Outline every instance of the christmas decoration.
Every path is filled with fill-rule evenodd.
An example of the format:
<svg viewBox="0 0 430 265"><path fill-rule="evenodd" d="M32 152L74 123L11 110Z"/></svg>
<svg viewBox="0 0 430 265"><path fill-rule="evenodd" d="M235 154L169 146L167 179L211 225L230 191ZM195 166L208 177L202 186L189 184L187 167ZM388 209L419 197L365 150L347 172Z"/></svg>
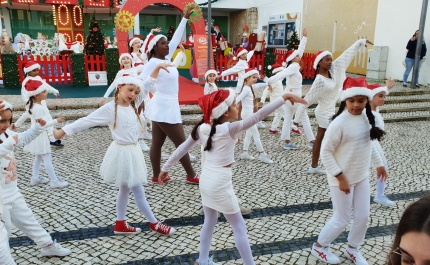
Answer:
<svg viewBox="0 0 430 265"><path fill-rule="evenodd" d="M188 10L188 9L192 9L196 10L192 13L191 14L189 21L189 23L195 23L199 21L203 16L203 14L202 10L198 4L194 2L189 2L185 7L183 11L185 15Z"/></svg>
<svg viewBox="0 0 430 265"><path fill-rule="evenodd" d="M20 86L18 63L17 54L15 53L2 53L1 56L3 72L4 84L5 88L19 88Z"/></svg>
<svg viewBox="0 0 430 265"><path fill-rule="evenodd" d="M119 61L118 63L119 54L118 49L114 48L110 48L105 50L106 60L106 69L107 73L108 83L111 84L114 80L118 71L119 71Z"/></svg>
<svg viewBox="0 0 430 265"><path fill-rule="evenodd" d="M169 42L171 40L173 36L175 31L175 27L171 25L168 31L167 38Z"/></svg>
<svg viewBox="0 0 430 265"><path fill-rule="evenodd" d="M123 10L116 14L114 21L116 28L120 31L125 32L129 32L134 26L135 21L134 20L134 16L129 11L125 11Z"/></svg>
<svg viewBox="0 0 430 265"><path fill-rule="evenodd" d="M95 14L94 14L90 23L90 34L87 36L86 41L85 50L85 54L90 55L100 55L104 54L105 47L104 44L104 34L100 32L99 25L99 24L95 19Z"/></svg>
<svg viewBox="0 0 430 265"><path fill-rule="evenodd" d="M86 79L85 65L84 58L85 55L81 53L73 53L70 55L72 60L73 78L73 86L78 87L82 87L87 86Z"/></svg>
<svg viewBox="0 0 430 265"><path fill-rule="evenodd" d="M293 34L292 34L288 44L287 45L287 49L290 50L294 50L298 49L298 44L299 46L300 41L299 39L296 31L294 31Z"/></svg>
<svg viewBox="0 0 430 265"><path fill-rule="evenodd" d="M276 58L275 49L273 48L267 48L265 53L264 64L264 74L268 77L272 76L272 70L270 70L269 66L270 66L276 62Z"/></svg>

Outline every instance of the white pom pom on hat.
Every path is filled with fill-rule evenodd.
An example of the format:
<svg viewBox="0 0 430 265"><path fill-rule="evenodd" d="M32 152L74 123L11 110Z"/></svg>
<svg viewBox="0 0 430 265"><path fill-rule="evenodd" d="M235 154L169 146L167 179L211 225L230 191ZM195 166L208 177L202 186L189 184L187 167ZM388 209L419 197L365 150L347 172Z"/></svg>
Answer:
<svg viewBox="0 0 430 265"><path fill-rule="evenodd" d="M205 123L203 123L202 125L201 123L199 130L200 128L200 132L204 135L209 135L211 130L211 126L209 124Z"/></svg>

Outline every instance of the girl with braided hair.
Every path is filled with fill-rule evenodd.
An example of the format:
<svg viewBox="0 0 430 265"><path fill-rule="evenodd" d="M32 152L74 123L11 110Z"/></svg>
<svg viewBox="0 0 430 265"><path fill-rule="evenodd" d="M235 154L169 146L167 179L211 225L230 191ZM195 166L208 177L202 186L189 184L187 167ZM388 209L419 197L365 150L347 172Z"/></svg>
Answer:
<svg viewBox="0 0 430 265"><path fill-rule="evenodd" d="M233 229L236 245L245 265L255 265L247 235L246 225L240 211L238 200L234 192L232 182L232 166L234 162L234 151L237 138L250 128L281 106L288 100L292 103L307 103L301 98L292 94L285 94L250 116L239 121L235 121L238 115L238 107L235 101L235 92L231 89L223 89L211 93L199 98L198 102L203 111L203 119L195 126L187 140L179 146L164 165L158 179L160 185L164 185L169 171L190 149L199 144L205 146L205 161L203 165L199 187L201 194L205 218L200 237L200 256L194 265L216 265L209 256L209 252L213 234L218 218L218 212L222 212Z"/></svg>
<svg viewBox="0 0 430 265"><path fill-rule="evenodd" d="M114 230L114 234L134 234L139 233L142 229L129 226L126 221L126 213L130 191L132 192L137 206L143 215L150 221L149 228L154 231L163 235L169 235L175 232L174 228L165 225L156 219L147 201L143 185L147 183L147 169L143 154L138 143L139 132L143 130L143 122L140 118L137 107L143 102L146 92L143 91L144 85L144 81L132 76L123 76L116 81L117 87L114 100L104 105L86 117L82 118L71 124L65 126L60 130L54 131L54 135L58 140L66 135L70 136L76 133L101 124L108 124L111 133L114 140L107 151L100 167L100 174L103 178L105 182L114 184L119 190L116 205L117 218ZM167 69L167 64L161 64L152 72L151 77L156 78L160 69Z"/></svg>

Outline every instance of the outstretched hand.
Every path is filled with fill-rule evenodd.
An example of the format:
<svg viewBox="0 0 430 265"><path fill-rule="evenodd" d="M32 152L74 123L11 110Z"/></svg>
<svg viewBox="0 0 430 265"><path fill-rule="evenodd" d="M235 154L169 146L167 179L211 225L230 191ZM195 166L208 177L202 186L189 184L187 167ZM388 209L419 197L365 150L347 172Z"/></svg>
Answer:
<svg viewBox="0 0 430 265"><path fill-rule="evenodd" d="M293 106L294 104L295 103L300 103L306 105L307 103L307 101L300 97L293 94L287 93L282 96L285 101L289 100L292 104Z"/></svg>
<svg viewBox="0 0 430 265"><path fill-rule="evenodd" d="M308 36L306 28L303 29L303 35L302 33L303 37L307 37Z"/></svg>
<svg viewBox="0 0 430 265"><path fill-rule="evenodd" d="M183 45L183 44L182 40L179 44L180 45L178 45L182 52L185 52L185 49Z"/></svg>
<svg viewBox="0 0 430 265"><path fill-rule="evenodd" d="M158 183L162 186L164 186L166 178L168 178L168 172L161 171L158 178Z"/></svg>
<svg viewBox="0 0 430 265"><path fill-rule="evenodd" d="M35 121L40 124L41 128L42 127L46 125L46 121L42 119L36 119Z"/></svg>
<svg viewBox="0 0 430 265"><path fill-rule="evenodd" d="M158 69L161 70L159 69L163 69L167 72L170 73L168 69L168 67L172 67L173 65L173 64L169 62L170 63L161 63L157 65Z"/></svg>
<svg viewBox="0 0 430 265"><path fill-rule="evenodd" d="M389 77L386 82L386 87L389 89L393 88L395 84L395 82L390 78L392 77Z"/></svg>
<svg viewBox="0 0 430 265"><path fill-rule="evenodd" d="M188 8L186 14L185 13L184 18L189 19L191 15L194 11L196 9L192 8Z"/></svg>
<svg viewBox="0 0 430 265"><path fill-rule="evenodd" d="M367 48L367 44L374 45L374 43L370 42L372 41L366 40L366 46Z"/></svg>
<svg viewBox="0 0 430 265"><path fill-rule="evenodd" d="M158 27L156 28L151 29L151 33L156 32L161 32L161 28Z"/></svg>

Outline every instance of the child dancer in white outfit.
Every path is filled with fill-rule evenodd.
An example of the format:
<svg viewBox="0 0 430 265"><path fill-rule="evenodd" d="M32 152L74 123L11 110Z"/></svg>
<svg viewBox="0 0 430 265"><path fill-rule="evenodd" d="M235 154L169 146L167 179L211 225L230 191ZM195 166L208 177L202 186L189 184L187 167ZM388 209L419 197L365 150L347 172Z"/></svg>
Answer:
<svg viewBox="0 0 430 265"><path fill-rule="evenodd" d="M206 82L204 88L204 95L206 95L216 91L218 91L217 83L216 78L217 80L217 71L213 69L209 69L205 74L205 78Z"/></svg>
<svg viewBox="0 0 430 265"><path fill-rule="evenodd" d="M325 263L336 264L340 262L339 258L330 251L330 245L344 230L350 222L353 215L354 221L348 236L348 245L344 252L345 256L358 265L367 265L367 262L358 249L363 242L368 226L370 210L370 202L369 169L371 160L377 168L377 176L385 181L387 174L377 150L371 140L381 140L384 134L382 130L376 126L369 102L371 98L366 82L365 77L353 79L348 77L345 81L340 98L341 104L338 111L329 126L322 144L321 153L322 162L327 170L327 175L333 207L333 215L320 232L317 242L312 247L311 254Z"/></svg>
<svg viewBox="0 0 430 265"><path fill-rule="evenodd" d="M135 67L138 74L139 74L143 71L144 67L144 65L148 62L146 53L141 53L140 48L141 50L141 39L137 37L133 37L129 42L129 51L132 57L133 62L133 66Z"/></svg>
<svg viewBox="0 0 430 265"><path fill-rule="evenodd" d="M117 212L117 218L114 230L114 234L132 234L139 233L142 229L129 226L126 221L126 212L130 190L133 193L137 207L148 220L150 229L164 235L169 235L173 233L175 229L165 225L156 219L147 201L143 185L147 183L147 170L143 154L138 144L138 134L143 128L136 105L140 105L144 98L143 83L140 79L130 76L125 76L117 81L118 86L115 92L115 100L108 103L87 116L54 132L55 138L61 138L65 135L71 136L76 133L101 124L108 124L114 140L107 151L100 168L100 174L106 183L111 183L118 187L119 191L116 204ZM159 68L156 68L150 76L157 78Z"/></svg>
<svg viewBox="0 0 430 265"><path fill-rule="evenodd" d="M386 82L386 86L382 88L379 84L369 85L368 87L370 91L372 99L370 103L372 110L373 115L375 116L375 120L376 126L384 130L385 127L383 118L379 112L379 107L383 106L385 102L385 98L388 94L390 89L394 86L394 80L393 82L390 77ZM385 188L386 182L381 179L382 178L377 178L376 183L376 195L373 200L375 202L382 205L387 206L394 206L395 203L393 201L389 200L387 196L385 196ZM373 141L373 143L376 147L383 161L385 169L388 171L388 164L382 148L379 141Z"/></svg>
<svg viewBox="0 0 430 265"><path fill-rule="evenodd" d="M300 60L303 55L307 41L307 32L305 28L303 31L303 37L300 42L298 50L290 50L287 54L287 67L279 73L271 77L267 82L270 84L282 79L287 78L287 85L284 92L288 93L292 93L300 97L302 96L302 83L303 79L300 70ZM292 105L287 102L284 107L283 105L284 119L281 137L281 140L285 141L283 148L286 150L295 150L299 148L290 141L291 122L299 104ZM309 118L305 113L301 119L305 134L311 146L315 139L310 123Z"/></svg>
<svg viewBox="0 0 430 265"><path fill-rule="evenodd" d="M322 51L317 54L313 66L316 71L316 77L309 92L306 94L305 99L308 103L308 105L298 107L294 121L297 123L304 120L304 116L309 106L312 104L318 103L318 104L315 110L315 116L318 123L318 129L315 141L313 146L312 163L308 170L309 173L314 174L326 174L324 170L318 166L321 145L324 135L329 123L330 118L334 115L336 102L339 97L339 92L346 77L346 70L352 60L360 48L368 43L369 44L373 44L365 39L362 39L357 41L339 56L336 60L332 62L332 54L327 51Z"/></svg>
<svg viewBox="0 0 430 265"><path fill-rule="evenodd" d="M259 74L257 70L251 69L247 69L244 75L244 82L243 87L241 92L236 99L237 105L240 101L242 106L242 111L241 116L243 120L253 114L255 97L254 92L252 87L257 81ZM243 146L243 152L241 155L241 159L255 160L248 152L249 147L251 139L253 137L258 151L260 153L259 158L262 162L270 164L274 162L268 157L268 156L263 147L261 142L259 133L256 124L247 130Z"/></svg>
<svg viewBox="0 0 430 265"><path fill-rule="evenodd" d="M47 107L45 102L48 92L47 93L48 87L46 83L36 80L28 80L25 85L25 89L22 93L24 98L29 98L26 107L26 112L31 115L31 123L34 125L37 119L43 119L51 125L46 126L45 132L41 134L31 142L25 146L23 150L32 154L35 155L35 159L33 163L32 176L30 184L32 186L47 183L49 180L39 175L40 171L40 167L43 159L45 169L51 181L50 186L52 188L63 188L68 186L69 183L56 176L53 165L52 164L51 149L48 136L50 128L56 124L64 121L63 117L53 120ZM15 125L20 128L22 119L19 119ZM53 124L49 122L54 121Z"/></svg>
<svg viewBox="0 0 430 265"><path fill-rule="evenodd" d="M12 106L8 103L6 103L5 111L1 114L0 127L0 188L3 192L0 198L4 203L1 217L4 221L7 234L0 230L0 249L5 247L1 243L2 239L6 236L6 242L11 235L12 227L15 226L34 241L41 250L41 256L66 256L72 254L69 249L64 248L50 237L49 233L46 232L35 218L32 212L28 207L23 196L20 192L17 183L16 161L14 154L14 146L23 146L28 144L41 134L46 134L46 129L40 126L51 126L56 122L55 120L47 123L42 119L36 119L31 128L28 130L19 134L8 129L11 124L12 118ZM2 258L2 250L0 250L0 264L13 264L15 263ZM0 229L3 225L0 219Z"/></svg>
<svg viewBox="0 0 430 265"><path fill-rule="evenodd" d="M253 126L288 100L295 102L303 102L304 100L291 94L285 95L264 107L256 113L240 121L233 122L238 114L238 108L234 101L235 94L233 90L228 89L217 91L199 98L199 104L203 111L205 117L193 130L190 137L182 144L176 150L165 164L159 176L159 181L162 186L168 177L168 172L178 160L197 144L205 145L206 158L201 174L200 189L205 216L204 224L201 231L200 240L200 253L199 258L194 264L199 265L217 265L208 257L214 230L217 222L218 212L222 212L232 227L237 248L245 265L255 265L252 255L247 235L246 225L239 209L238 201L233 189L231 167L235 161L234 152L236 139L246 130Z"/></svg>

